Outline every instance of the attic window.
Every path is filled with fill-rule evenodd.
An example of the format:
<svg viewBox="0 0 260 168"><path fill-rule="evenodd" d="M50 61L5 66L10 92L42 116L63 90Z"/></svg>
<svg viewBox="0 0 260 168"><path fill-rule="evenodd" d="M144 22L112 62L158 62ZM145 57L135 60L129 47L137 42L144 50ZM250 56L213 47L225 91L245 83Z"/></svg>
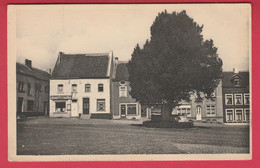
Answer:
<svg viewBox="0 0 260 168"><path fill-rule="evenodd" d="M120 85L125 85L126 83L126 82L122 80L122 81L119 82Z"/></svg>
<svg viewBox="0 0 260 168"><path fill-rule="evenodd" d="M234 79L234 84L235 86L239 86L240 84L240 83L239 79Z"/></svg>

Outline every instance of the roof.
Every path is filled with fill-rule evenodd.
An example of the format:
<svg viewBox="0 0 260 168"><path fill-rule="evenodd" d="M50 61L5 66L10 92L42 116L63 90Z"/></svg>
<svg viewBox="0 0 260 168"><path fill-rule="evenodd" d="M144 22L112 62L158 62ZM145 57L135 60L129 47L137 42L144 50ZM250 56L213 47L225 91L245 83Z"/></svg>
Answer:
<svg viewBox="0 0 260 168"><path fill-rule="evenodd" d="M114 81L120 81L125 80L123 81L128 81L129 77L129 75L127 67L127 63L119 63L116 70L116 75Z"/></svg>
<svg viewBox="0 0 260 168"><path fill-rule="evenodd" d="M16 63L16 73L19 73L33 77L44 80L49 80L50 78L50 74L46 71L41 70L33 67L30 69L25 65L20 63Z"/></svg>
<svg viewBox="0 0 260 168"><path fill-rule="evenodd" d="M52 79L56 79L85 78L107 78L108 67L109 61L109 53L104 53L102 54L60 54L58 58L52 74Z"/></svg>
<svg viewBox="0 0 260 168"><path fill-rule="evenodd" d="M237 74L232 73L234 72L223 72L222 87L227 87L225 88L229 87L231 87L229 88L234 87L233 80L234 78L238 78L239 80L239 86L237 87L249 87L249 72L240 72Z"/></svg>

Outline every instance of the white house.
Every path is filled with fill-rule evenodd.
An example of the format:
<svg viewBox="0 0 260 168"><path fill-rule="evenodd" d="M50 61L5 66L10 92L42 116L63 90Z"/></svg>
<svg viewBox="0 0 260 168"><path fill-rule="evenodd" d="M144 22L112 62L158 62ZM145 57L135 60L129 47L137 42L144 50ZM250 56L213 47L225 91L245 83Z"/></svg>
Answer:
<svg viewBox="0 0 260 168"><path fill-rule="evenodd" d="M68 54L60 53L59 55L50 80L50 117L72 117L95 118L111 118L111 89L112 73L114 62L113 54L111 51L110 53L90 54Z"/></svg>

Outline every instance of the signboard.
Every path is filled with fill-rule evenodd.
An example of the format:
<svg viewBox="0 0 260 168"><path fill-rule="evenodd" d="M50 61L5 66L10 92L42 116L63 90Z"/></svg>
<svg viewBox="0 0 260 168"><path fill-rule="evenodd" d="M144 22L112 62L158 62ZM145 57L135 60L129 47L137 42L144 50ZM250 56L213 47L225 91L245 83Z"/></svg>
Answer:
<svg viewBox="0 0 260 168"><path fill-rule="evenodd" d="M70 99L73 97L70 95L52 95L54 96L50 96L50 99L54 100L57 99Z"/></svg>

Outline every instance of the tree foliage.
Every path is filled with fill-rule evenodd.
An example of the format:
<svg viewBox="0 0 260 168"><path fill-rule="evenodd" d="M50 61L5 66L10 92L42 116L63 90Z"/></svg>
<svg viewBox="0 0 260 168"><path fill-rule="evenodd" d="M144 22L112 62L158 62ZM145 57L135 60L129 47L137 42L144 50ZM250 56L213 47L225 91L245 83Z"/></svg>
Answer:
<svg viewBox="0 0 260 168"><path fill-rule="evenodd" d="M185 10L179 13L174 12L170 14L165 11L158 14L150 29L151 38L146 42L142 48L137 44L132 54L132 57L128 64L129 78L131 89L130 95L143 105L150 106L159 103L159 104L164 103L168 104L172 107L175 107L182 100L189 100L191 93L197 93L199 96L201 92L210 95L218 85L222 74L222 60L218 57L217 50L213 43L213 40L204 40L202 34L203 26L199 26L194 20L187 15Z"/></svg>

